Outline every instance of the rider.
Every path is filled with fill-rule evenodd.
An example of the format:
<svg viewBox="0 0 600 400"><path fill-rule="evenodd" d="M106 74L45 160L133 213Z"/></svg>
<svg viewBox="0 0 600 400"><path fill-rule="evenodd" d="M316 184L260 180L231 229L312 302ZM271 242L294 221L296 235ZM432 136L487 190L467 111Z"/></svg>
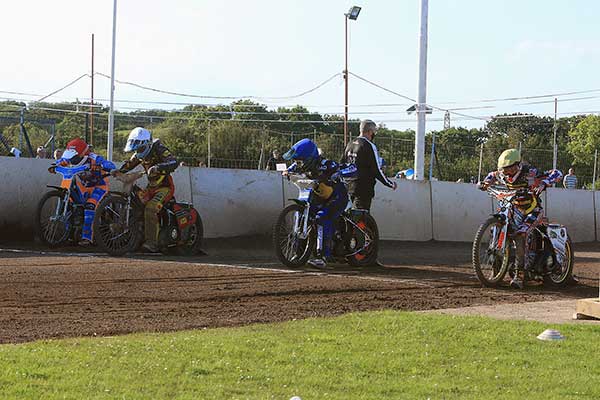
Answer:
<svg viewBox="0 0 600 400"><path fill-rule="evenodd" d="M348 203L348 193L346 187L340 178L355 175L356 167L352 164L339 164L334 161L326 159L320 155L317 145L309 139L302 139L296 143L282 156L285 161L294 160L294 163L282 174L295 173L304 173L308 178L316 181L313 190L314 196L310 212L315 218L318 227L317 242L317 257L307 263L317 267L326 267L326 259L331 256L331 241L333 234L333 223L337 217L341 215Z"/></svg>
<svg viewBox="0 0 600 400"><path fill-rule="evenodd" d="M173 197L175 190L173 180L170 174L180 165L168 149L159 139L153 139L150 131L141 127L136 127L130 132L123 152L135 152L130 159L124 163L119 172L124 173L130 171L140 164L144 167L148 177L148 184L141 197L145 205L144 217L145 225L145 240L144 247L151 252L159 251L158 241L159 231L159 225L158 214L164 205Z"/></svg>
<svg viewBox="0 0 600 400"><path fill-rule="evenodd" d="M84 222L82 232L82 238L79 244L84 245L90 244L92 240L92 226L97 205L108 190L108 186L102 174L103 171L109 172L115 170L115 164L90 151L89 145L82 138L77 138L68 142L61 158L56 161L56 165L67 166L78 166L87 165L90 169L79 175L80 180L84 187L81 191L87 195L85 199L84 212ZM54 173L54 167L50 167L50 171Z"/></svg>
<svg viewBox="0 0 600 400"><path fill-rule="evenodd" d="M539 171L534 167L522 162L520 152L516 149L506 149L500 156L498 160L498 170L488 174L479 188L484 191L491 185L497 183L504 185L509 189L518 191L512 203L524 215L517 227L516 236L516 260L517 272L511 281L511 287L522 288L523 282L519 275L519 271L523 271L528 267L525 252L529 233L541 222L542 214L541 201L539 197L546 187L561 180L562 174L560 170Z"/></svg>

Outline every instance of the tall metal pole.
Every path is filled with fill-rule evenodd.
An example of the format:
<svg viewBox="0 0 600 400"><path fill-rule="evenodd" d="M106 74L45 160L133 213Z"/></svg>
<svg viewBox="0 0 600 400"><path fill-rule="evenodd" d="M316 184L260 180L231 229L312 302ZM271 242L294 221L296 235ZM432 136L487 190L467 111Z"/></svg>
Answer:
<svg viewBox="0 0 600 400"><path fill-rule="evenodd" d="M112 161L113 151L114 118L114 88L115 58L116 36L116 27L117 5L117 0L114 0L113 9L113 21L112 44L112 50L111 73L111 87L109 113L108 130L107 153L107 159Z"/></svg>
<svg viewBox="0 0 600 400"><path fill-rule="evenodd" d="M345 89L344 126L344 149L348 142L348 15L344 13L345 25L345 66L344 73Z"/></svg>
<svg viewBox="0 0 600 400"><path fill-rule="evenodd" d="M553 138L553 169L557 169L557 128L558 130L557 121L557 98L555 98L555 110L554 117Z"/></svg>
<svg viewBox="0 0 600 400"><path fill-rule="evenodd" d="M415 160L414 162L415 180L424 180L424 163L425 141L426 105L427 52L428 30L428 0L421 0L420 30L419 37L419 69L418 86L417 121L417 127L415 141Z"/></svg>
<svg viewBox="0 0 600 400"><path fill-rule="evenodd" d="M481 142L480 151L479 165L478 172L478 179L477 183L479 183L481 182L482 164L483 158L483 154L484 144L482 143Z"/></svg>
<svg viewBox="0 0 600 400"><path fill-rule="evenodd" d="M211 168L211 157L212 159L211 150L211 132L210 121L208 121L207 130L207 167L210 168Z"/></svg>
<svg viewBox="0 0 600 400"><path fill-rule="evenodd" d="M598 151L596 148L595 152L594 163L593 182L592 186L592 190L595 190L596 184L597 163L598 154Z"/></svg>
<svg viewBox="0 0 600 400"><path fill-rule="evenodd" d="M433 172L434 159L435 151L435 133L434 131L432 137L431 154L429 172L429 178L430 182L432 180Z"/></svg>
<svg viewBox="0 0 600 400"><path fill-rule="evenodd" d="M94 88L94 34L92 34L91 39L91 90L90 113L90 127L89 144L93 145L94 118Z"/></svg>

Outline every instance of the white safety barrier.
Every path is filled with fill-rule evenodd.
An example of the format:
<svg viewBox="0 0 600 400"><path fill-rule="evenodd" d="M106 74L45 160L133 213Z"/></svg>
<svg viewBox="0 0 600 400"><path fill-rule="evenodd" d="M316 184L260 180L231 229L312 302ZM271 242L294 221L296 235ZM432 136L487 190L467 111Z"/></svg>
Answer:
<svg viewBox="0 0 600 400"><path fill-rule="evenodd" d="M276 218L289 199L297 196L297 189L274 171L267 171L179 167L173 176L176 187L175 195L178 201L192 202L203 218L206 237L227 237L269 233ZM372 213L377 221L382 239L424 241L433 239L447 241L471 241L477 228L493 211L493 201L484 193L476 190L475 185L462 183L398 180L398 189L394 191L379 184L376 187L376 196L372 205ZM12 228L31 232L37 203L46 191L46 184L59 185L60 176L50 174L46 171L52 160L43 160L6 157L0 157L0 182L2 186L0 193L0 237L8 238ZM572 238L576 242L597 240L600 235L600 228L596 222L600 216L600 193L581 190L570 190L549 188L543 199L543 204L550 221L566 225ZM114 189L119 189L120 185L112 183Z"/></svg>
<svg viewBox="0 0 600 400"><path fill-rule="evenodd" d="M433 239L443 241L472 241L476 231L481 223L485 221L492 212L492 199L484 192L477 190L476 185L461 183L431 181L433 226Z"/></svg>
<svg viewBox="0 0 600 400"><path fill-rule="evenodd" d="M206 237L227 237L254 234L262 234L270 232L273 224L282 207L282 187L281 178L279 174L262 171L206 168L191 168L191 177L192 199L203 220Z"/></svg>
<svg viewBox="0 0 600 400"><path fill-rule="evenodd" d="M594 192L585 190L553 188L547 188L547 199L544 206L546 215L551 222L559 223L566 226L570 237L575 242L583 242L594 241L596 237L594 202Z"/></svg>
<svg viewBox="0 0 600 400"><path fill-rule="evenodd" d="M402 240L423 241L432 240L432 225L430 185L428 181L397 180L398 188L394 191L377 182L376 187L376 195L372 203L371 212L377 222L381 239L388 240Z"/></svg>

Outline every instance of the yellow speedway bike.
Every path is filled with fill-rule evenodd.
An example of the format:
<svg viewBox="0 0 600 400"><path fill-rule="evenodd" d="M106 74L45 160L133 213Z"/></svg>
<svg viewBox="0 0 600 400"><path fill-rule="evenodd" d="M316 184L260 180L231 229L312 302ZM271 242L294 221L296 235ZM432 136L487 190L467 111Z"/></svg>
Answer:
<svg viewBox="0 0 600 400"><path fill-rule="evenodd" d="M515 207L512 201L520 192L514 190L510 190L503 186L490 186L486 192L498 202L497 212L480 225L475 236L472 251L472 263L474 271L478 279L484 286L491 287L499 286L507 273L512 277L517 273L515 262L516 245L515 234L517 228L526 216ZM542 214L539 224L535 225L529 235L526 243L524 277L523 282L532 281L542 281L545 285L562 287L569 283L572 277L574 261L574 255L572 243L565 226L558 224L550 224Z"/></svg>

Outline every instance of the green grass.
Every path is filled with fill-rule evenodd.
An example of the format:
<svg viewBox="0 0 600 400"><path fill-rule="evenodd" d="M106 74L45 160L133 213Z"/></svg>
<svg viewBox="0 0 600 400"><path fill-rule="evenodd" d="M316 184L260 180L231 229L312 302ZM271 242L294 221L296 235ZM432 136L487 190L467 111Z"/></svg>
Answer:
<svg viewBox="0 0 600 400"><path fill-rule="evenodd" d="M230 329L217 329L166 334L138 334L119 337L61 340L0 346L0 399L51 399L288 399L297 394L303 399L453 399L457 398L560 399L600 398L600 344L598 327L591 325L554 325L568 338L561 342L542 342L535 337L549 326L541 323L496 320L481 318L391 312L354 313L334 319L316 319Z"/></svg>

